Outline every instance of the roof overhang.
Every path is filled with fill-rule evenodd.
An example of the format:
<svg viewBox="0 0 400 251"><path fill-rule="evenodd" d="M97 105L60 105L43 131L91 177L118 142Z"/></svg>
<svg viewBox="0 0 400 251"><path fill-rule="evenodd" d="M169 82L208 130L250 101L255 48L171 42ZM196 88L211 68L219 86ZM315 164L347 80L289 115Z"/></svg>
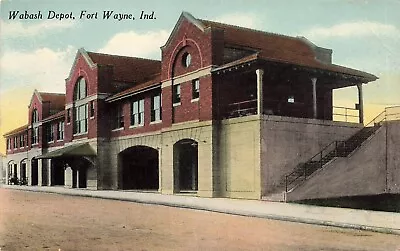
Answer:
<svg viewBox="0 0 400 251"><path fill-rule="evenodd" d="M50 159L54 158L73 157L83 157L96 156L96 152L94 150L89 144L90 143L81 143L83 144L78 144L70 145L54 151L49 152L39 156L35 157L37 159Z"/></svg>

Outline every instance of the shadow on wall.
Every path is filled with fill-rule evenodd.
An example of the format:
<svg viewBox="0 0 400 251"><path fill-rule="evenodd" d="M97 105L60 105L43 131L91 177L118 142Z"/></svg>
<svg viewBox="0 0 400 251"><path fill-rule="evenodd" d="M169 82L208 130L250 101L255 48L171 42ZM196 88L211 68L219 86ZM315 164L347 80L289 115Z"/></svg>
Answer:
<svg viewBox="0 0 400 251"><path fill-rule="evenodd" d="M382 195L362 196L342 197L323 199L317 199L298 201L295 203L321 206L346 208L359 209L378 211L395 212L400 212L400 194L380 194Z"/></svg>

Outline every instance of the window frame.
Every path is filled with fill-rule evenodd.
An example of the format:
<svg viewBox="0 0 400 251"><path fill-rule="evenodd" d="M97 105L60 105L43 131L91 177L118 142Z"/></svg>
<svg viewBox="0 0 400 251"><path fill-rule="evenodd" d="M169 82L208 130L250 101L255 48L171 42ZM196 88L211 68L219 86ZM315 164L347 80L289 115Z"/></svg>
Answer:
<svg viewBox="0 0 400 251"><path fill-rule="evenodd" d="M45 127L46 129L46 140L48 143L53 142L54 142L54 135L53 126L51 123L49 124Z"/></svg>
<svg viewBox="0 0 400 251"><path fill-rule="evenodd" d="M113 122L113 130L123 129L124 127L124 115L123 106L124 105L120 104L115 107L114 108L114 112L115 120Z"/></svg>
<svg viewBox="0 0 400 251"><path fill-rule="evenodd" d="M74 101L79 100L81 100L87 97L88 91L87 85L86 81L84 77L81 77L76 81L74 89L73 98Z"/></svg>
<svg viewBox="0 0 400 251"><path fill-rule="evenodd" d="M33 127L32 130L32 143L30 144L35 145L39 143L39 127L37 126L38 127Z"/></svg>
<svg viewBox="0 0 400 251"><path fill-rule="evenodd" d="M181 103L181 85L179 84L175 84L177 85L173 85L173 104L176 105Z"/></svg>
<svg viewBox="0 0 400 251"><path fill-rule="evenodd" d="M200 81L197 77L197 79L192 80L192 100L198 100L200 95Z"/></svg>
<svg viewBox="0 0 400 251"><path fill-rule="evenodd" d="M161 93L156 93L158 94L154 94L151 98L151 117L150 121L153 122L163 121L162 120L162 98ZM156 107L156 99L158 99L158 107Z"/></svg>
<svg viewBox="0 0 400 251"><path fill-rule="evenodd" d="M73 117L74 123L73 127L74 135L83 134L89 133L88 132L88 103L83 104L78 106L75 106L73 112L74 110L74 115ZM83 118L80 117L83 115Z"/></svg>
<svg viewBox="0 0 400 251"><path fill-rule="evenodd" d="M130 126L132 127L143 126L144 124L145 115L144 111L145 109L144 105L145 105L144 99L138 99L131 102L131 117ZM134 105L137 104L136 106Z"/></svg>
<svg viewBox="0 0 400 251"><path fill-rule="evenodd" d="M20 148L22 148L26 146L25 138L25 135L23 134L22 134L19 136Z"/></svg>
<svg viewBox="0 0 400 251"><path fill-rule="evenodd" d="M57 141L60 141L64 139L64 133L65 127L64 129L65 123L64 121L59 121L57 124Z"/></svg>

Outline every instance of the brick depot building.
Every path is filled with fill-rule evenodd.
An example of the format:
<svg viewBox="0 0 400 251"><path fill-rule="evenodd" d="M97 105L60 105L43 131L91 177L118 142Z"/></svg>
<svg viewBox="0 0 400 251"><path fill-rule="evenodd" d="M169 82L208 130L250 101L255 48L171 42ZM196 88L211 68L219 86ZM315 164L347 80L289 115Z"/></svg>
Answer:
<svg viewBox="0 0 400 251"><path fill-rule="evenodd" d="M35 186L63 186L73 188L151 191L167 194L189 193L200 197L221 197L284 200L298 200L316 198L373 195L400 191L399 156L390 146L384 153L372 148L391 132L399 131L398 123L381 122L372 127L363 127L363 108L362 85L377 79L375 75L333 64L331 60L332 50L319 47L302 37L290 37L197 19L187 13L182 13L169 38L161 49L162 61L89 52L79 49L65 83L65 95L34 91L29 106L29 123L6 134L7 148L6 165L8 181ZM334 122L335 112L332 102L332 90L349 86L358 86L357 122ZM393 154L393 163L386 164L386 172L381 172L381 155ZM400 144L398 132L393 138L392 146ZM396 129L383 131L382 123ZM358 182L361 180L374 180L374 185ZM359 139L357 144L349 146L353 138ZM364 158L373 151L374 158Z"/></svg>

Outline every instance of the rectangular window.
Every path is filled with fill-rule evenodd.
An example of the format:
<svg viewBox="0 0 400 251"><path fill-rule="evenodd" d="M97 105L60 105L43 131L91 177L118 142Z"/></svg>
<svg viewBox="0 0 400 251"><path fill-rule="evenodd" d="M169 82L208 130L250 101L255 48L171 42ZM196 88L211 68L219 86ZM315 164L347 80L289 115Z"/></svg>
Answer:
<svg viewBox="0 0 400 251"><path fill-rule="evenodd" d="M7 141L7 149L11 149L11 138L8 138Z"/></svg>
<svg viewBox="0 0 400 251"><path fill-rule="evenodd" d="M144 123L144 99L140 99L142 100L133 101L131 105L131 125L134 126L143 125Z"/></svg>
<svg viewBox="0 0 400 251"><path fill-rule="evenodd" d="M67 123L70 123L71 119L71 109L67 109Z"/></svg>
<svg viewBox="0 0 400 251"><path fill-rule="evenodd" d="M180 84L176 85L174 85L173 88L173 102L174 104L182 102L181 101L181 93Z"/></svg>
<svg viewBox="0 0 400 251"><path fill-rule="evenodd" d="M25 147L26 144L25 139L25 135L23 134L21 135L20 136L20 148L23 147Z"/></svg>
<svg viewBox="0 0 400 251"><path fill-rule="evenodd" d="M192 99L198 99L199 97L199 85L200 83L199 79L196 79L192 81Z"/></svg>
<svg viewBox="0 0 400 251"><path fill-rule="evenodd" d="M288 97L287 102L290 103L295 103L295 99L293 95L289 96Z"/></svg>
<svg viewBox="0 0 400 251"><path fill-rule="evenodd" d="M58 121L57 128L57 140L63 140L64 138L64 121L60 121L59 123Z"/></svg>
<svg viewBox="0 0 400 251"><path fill-rule="evenodd" d="M94 101L90 101L90 117L94 117L95 112L94 105Z"/></svg>
<svg viewBox="0 0 400 251"><path fill-rule="evenodd" d="M34 127L32 130L32 144L36 144L38 143L39 135L39 129L38 127Z"/></svg>
<svg viewBox="0 0 400 251"><path fill-rule="evenodd" d="M18 137L16 137L18 136L14 137L14 140L13 145L14 149L18 147Z"/></svg>
<svg viewBox="0 0 400 251"><path fill-rule="evenodd" d="M80 133L84 133L88 131L88 104L85 104L78 107L75 107L74 112L74 132L75 134Z"/></svg>
<svg viewBox="0 0 400 251"><path fill-rule="evenodd" d="M124 128L124 121L123 106L121 105L119 105L115 107L115 109L114 113L115 119L113 121L113 129Z"/></svg>
<svg viewBox="0 0 400 251"><path fill-rule="evenodd" d="M53 128L52 124L47 124L45 128L46 128L46 138L47 142L51 142L54 141L54 137Z"/></svg>
<svg viewBox="0 0 400 251"><path fill-rule="evenodd" d="M157 94L153 96L151 102L151 122L158 121L162 120L161 119L161 94Z"/></svg>

